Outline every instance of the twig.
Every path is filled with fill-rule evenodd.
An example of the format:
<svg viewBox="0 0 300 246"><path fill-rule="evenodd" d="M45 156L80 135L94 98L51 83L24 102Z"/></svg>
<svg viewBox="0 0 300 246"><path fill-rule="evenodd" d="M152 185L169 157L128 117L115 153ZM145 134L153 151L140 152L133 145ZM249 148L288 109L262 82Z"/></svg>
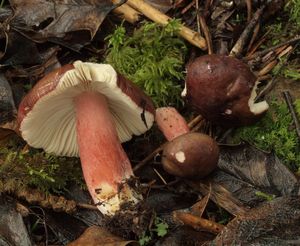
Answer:
<svg viewBox="0 0 300 246"><path fill-rule="evenodd" d="M283 91L282 93L288 107L291 114L292 118L293 119L296 131L297 134L299 139L300 139L300 124L298 119L297 114L295 111L292 100L291 96L289 91Z"/></svg>
<svg viewBox="0 0 300 246"><path fill-rule="evenodd" d="M277 59L273 60L267 64L258 72L258 76L260 77L265 75L267 74L277 65L278 61L276 60Z"/></svg>
<svg viewBox="0 0 300 246"><path fill-rule="evenodd" d="M225 227L225 226L213 221L198 217L189 213L176 211L174 212L173 213L173 218L180 221L186 225L188 225L192 227L196 230L203 230L211 232L215 234L217 234L221 232Z"/></svg>
<svg viewBox="0 0 300 246"><path fill-rule="evenodd" d="M201 28L204 34L205 39L207 44L208 52L208 54L213 54L213 48L211 36L208 26L207 27L206 21L203 15L202 14L199 16Z"/></svg>
<svg viewBox="0 0 300 246"><path fill-rule="evenodd" d="M191 1L193 2L191 2L181 11L181 15L183 15L190 9L195 5L195 2Z"/></svg>
<svg viewBox="0 0 300 246"><path fill-rule="evenodd" d="M189 128L191 129L192 128L200 122L203 118L201 115L199 115L195 117L188 123Z"/></svg>
<svg viewBox="0 0 300 246"><path fill-rule="evenodd" d="M249 50L246 56L246 58L251 57L254 53L261 45L266 39L268 34L269 34L271 30L268 30L255 45L252 48L252 45L248 47L251 49Z"/></svg>
<svg viewBox="0 0 300 246"><path fill-rule="evenodd" d="M238 40L230 52L229 56L234 56L239 57L241 54L245 46L245 45L248 41L250 36L253 31L254 28L258 22L262 14L265 7L266 6L263 6L257 10L254 15L251 21L250 21Z"/></svg>
<svg viewBox="0 0 300 246"><path fill-rule="evenodd" d="M254 29L253 34L249 42L248 49L247 47L247 52L250 50L254 43L256 39L260 29L260 23L257 23Z"/></svg>
<svg viewBox="0 0 300 246"><path fill-rule="evenodd" d="M263 97L268 93L271 91L275 84L275 80L277 76L275 75L272 79L258 95L255 100L256 101L257 101ZM281 63L278 69L277 73L278 75L287 62L290 56L296 48L300 42L294 46L292 50L288 51L291 53L288 53L285 61Z"/></svg>
<svg viewBox="0 0 300 246"><path fill-rule="evenodd" d="M127 3L128 5L144 14L144 15L153 21L162 25L167 25L171 18L145 2L142 0L128 0ZM207 49L207 47L205 39L196 32L187 27L183 25L180 25L179 30L179 34L189 42L199 48L205 50Z"/></svg>
<svg viewBox="0 0 300 246"><path fill-rule="evenodd" d="M200 35L201 35L200 24L200 17L199 4L199 0L195 0L196 10L197 24L197 30L199 34Z"/></svg>
<svg viewBox="0 0 300 246"><path fill-rule="evenodd" d="M81 203L77 203L76 206L79 208L91 210L98 210L97 206L90 204Z"/></svg>
<svg viewBox="0 0 300 246"><path fill-rule="evenodd" d="M247 60L252 60L256 58L261 57L267 54L268 53L273 51L276 50L282 46L290 45L296 42L300 41L300 35L298 35L293 38L280 44L274 46L259 52L257 52L252 55L248 57L247 56Z"/></svg>
<svg viewBox="0 0 300 246"><path fill-rule="evenodd" d="M249 23L251 21L252 13L252 1L250 0L246 0L247 12L247 22Z"/></svg>
<svg viewBox="0 0 300 246"><path fill-rule="evenodd" d="M161 180L164 184L165 185L167 185L167 182L166 181L160 173L154 168L153 169L156 174Z"/></svg>

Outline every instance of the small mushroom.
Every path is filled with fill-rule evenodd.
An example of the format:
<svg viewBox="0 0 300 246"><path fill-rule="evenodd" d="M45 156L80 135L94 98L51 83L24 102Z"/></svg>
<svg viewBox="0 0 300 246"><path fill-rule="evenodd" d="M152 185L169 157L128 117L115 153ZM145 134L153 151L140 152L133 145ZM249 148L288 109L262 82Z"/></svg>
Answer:
<svg viewBox="0 0 300 246"><path fill-rule="evenodd" d="M216 168L219 157L219 150L218 145L214 139L207 135L199 133L191 133L185 120L175 108L169 107L157 108L155 118L157 125L169 142L164 145L162 156L162 164L165 171L172 175L185 178L191 178L196 179L203 178L212 172Z"/></svg>
<svg viewBox="0 0 300 246"><path fill-rule="evenodd" d="M145 132L152 126L154 119L154 109L151 99L144 94L139 88L119 74L108 64L85 63L78 61L73 64L66 65L50 73L40 80L25 97L20 104L18 114L19 129L22 136L28 144L36 148L42 148L47 152L65 156L80 156L84 177L91 196L101 212L107 215L114 215L123 203L130 202L136 203L141 197L129 185L127 181L134 174L129 160L120 143L130 140L133 135L139 135Z"/></svg>
<svg viewBox="0 0 300 246"><path fill-rule="evenodd" d="M268 105L266 101L255 103L256 91L258 83L256 76L251 71L248 66L236 58L222 55L205 55L195 59L193 62L188 65L184 91L182 92L182 96L186 97L187 102L204 117L217 125L232 126L248 125L253 123L260 119L268 109Z"/></svg>
<svg viewBox="0 0 300 246"><path fill-rule="evenodd" d="M219 149L216 141L207 135L199 133L188 133L182 135L167 143L163 150L162 159L163 168L169 173L173 175L185 178L192 178L196 179L205 177L213 171L216 167L218 162L219 154Z"/></svg>

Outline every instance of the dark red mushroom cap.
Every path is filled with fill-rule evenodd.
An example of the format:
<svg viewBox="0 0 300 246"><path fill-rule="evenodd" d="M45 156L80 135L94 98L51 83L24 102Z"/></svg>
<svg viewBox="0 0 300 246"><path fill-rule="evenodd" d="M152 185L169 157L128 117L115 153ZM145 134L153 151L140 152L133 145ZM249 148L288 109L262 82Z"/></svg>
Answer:
<svg viewBox="0 0 300 246"><path fill-rule="evenodd" d="M186 87L182 94L186 97L187 102L204 117L216 124L228 126L248 125L253 123L259 119L268 108L268 104L264 101L257 103L253 103L256 96L256 89L258 82L256 77L245 63L233 57L218 55L204 55L194 60L187 68Z"/></svg>
<svg viewBox="0 0 300 246"><path fill-rule="evenodd" d="M199 133L186 133L174 139L166 144L163 150L162 160L163 168L169 173L173 175L185 178L203 178L212 172L216 167L218 162L219 156L219 149L216 141L207 135Z"/></svg>
<svg viewBox="0 0 300 246"><path fill-rule="evenodd" d="M76 138L76 122L74 102L74 98L81 93L85 91L97 91L105 96L114 120L120 142L129 141L133 135L140 135L149 129L153 125L155 110L153 104L150 98L140 89L131 82L116 72L111 65L105 64L98 64L78 61L71 65L66 65L50 73L38 82L30 92L25 97L20 104L18 112L18 118L19 128L22 136L32 147L45 149L45 151L57 154L57 155L78 156L78 148Z"/></svg>

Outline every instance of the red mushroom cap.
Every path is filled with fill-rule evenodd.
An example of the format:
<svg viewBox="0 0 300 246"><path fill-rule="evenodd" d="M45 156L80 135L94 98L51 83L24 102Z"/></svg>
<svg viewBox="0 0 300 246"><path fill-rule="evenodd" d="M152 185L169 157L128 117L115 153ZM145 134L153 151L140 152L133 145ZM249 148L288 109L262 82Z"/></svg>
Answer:
<svg viewBox="0 0 300 246"><path fill-rule="evenodd" d="M155 111L152 101L142 90L114 70L111 65L105 64L97 64L78 61L71 65L66 65L50 73L38 82L34 87L25 97L19 106L18 113L18 121L22 137L26 140L29 145L36 148L42 148L47 152L68 156L78 156L79 151L76 140L76 129L74 102L74 98L81 93L85 91L96 91L106 96L116 126L120 141L123 142L130 140L133 135L140 135L147 131L153 124Z"/></svg>
<svg viewBox="0 0 300 246"><path fill-rule="evenodd" d="M204 55L199 57L189 64L187 69L186 86L183 94L186 98L187 102L197 110L204 117L216 124L228 126L248 125L253 123L259 119L269 107L265 101L257 103L253 103L256 96L256 89L258 82L256 77L251 71L248 66L241 61L235 58L221 55Z"/></svg>

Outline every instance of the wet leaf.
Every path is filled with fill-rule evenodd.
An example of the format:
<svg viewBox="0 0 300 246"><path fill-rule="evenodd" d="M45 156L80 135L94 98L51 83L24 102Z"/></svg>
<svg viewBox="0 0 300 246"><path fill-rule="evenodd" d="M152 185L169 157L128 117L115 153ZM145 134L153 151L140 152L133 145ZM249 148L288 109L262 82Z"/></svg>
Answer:
<svg viewBox="0 0 300 246"><path fill-rule="evenodd" d="M300 221L300 197L295 197L285 196L276 199L270 202L264 202L261 206L251 209L245 216L239 216L230 222L224 230L218 235L213 244L214 245L298 245L300 241L299 229Z"/></svg>
<svg viewBox="0 0 300 246"><path fill-rule="evenodd" d="M28 246L32 245L31 243L25 226L21 214L16 211L15 207L16 207L15 203L8 198L1 195L0 198L0 245L11 245Z"/></svg>
<svg viewBox="0 0 300 246"><path fill-rule="evenodd" d="M11 24L14 29L31 39L37 42L41 42L50 41L61 44L72 49L79 50L84 45L89 43L93 38L102 22L106 16L114 7L111 1L107 0L82 0L76 1L68 0L64 1L30 0L11 0L10 3L14 10L14 17Z"/></svg>
<svg viewBox="0 0 300 246"><path fill-rule="evenodd" d="M128 241L124 240L123 239L112 234L105 229L97 226L91 226L76 240L69 244L67 245L70 246L87 246L85 245L94 246L117 246L134 245L138 245L132 241Z"/></svg>
<svg viewBox="0 0 300 246"><path fill-rule="evenodd" d="M15 118L16 120L16 113L17 111L15 107L12 91L10 85L7 80L3 74L0 74L0 128L2 128L13 129Z"/></svg>
<svg viewBox="0 0 300 246"><path fill-rule="evenodd" d="M294 174L284 165L280 161L273 153L268 154L248 145L242 145L244 146L230 147L223 147L221 153L220 160L218 166L222 171L216 172L213 177L213 181L224 186L227 189L233 193L235 197L248 205L254 206L258 201L264 201L265 199L260 196L257 196L257 192L262 192L270 195L281 196L294 194L295 195L300 194L299 184Z"/></svg>

